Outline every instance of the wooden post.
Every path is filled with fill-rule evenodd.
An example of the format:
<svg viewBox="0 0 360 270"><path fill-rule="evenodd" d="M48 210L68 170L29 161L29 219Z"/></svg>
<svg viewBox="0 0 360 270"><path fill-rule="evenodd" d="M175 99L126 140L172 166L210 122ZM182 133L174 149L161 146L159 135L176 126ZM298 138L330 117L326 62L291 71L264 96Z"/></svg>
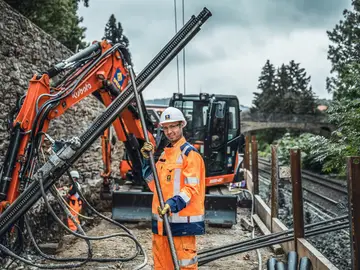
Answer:
<svg viewBox="0 0 360 270"><path fill-rule="evenodd" d="M304 231L303 198L302 194L301 173L301 154L300 149L291 149L290 152L291 171L292 193L293 214L294 224L294 239L295 251L298 252L297 245L297 238L304 238Z"/></svg>
<svg viewBox="0 0 360 270"><path fill-rule="evenodd" d="M348 192L349 220L350 218L350 237L352 260L352 269L360 269L360 207L360 157L348 157L347 168Z"/></svg>
<svg viewBox="0 0 360 270"><path fill-rule="evenodd" d="M244 166L246 170L250 170L250 150L249 152L250 144L250 137L248 134L245 138L245 153L244 162Z"/></svg>
<svg viewBox="0 0 360 270"><path fill-rule="evenodd" d="M252 161L252 171L253 189L253 194L255 195L259 194L259 187L258 168L258 156L257 145L256 136L254 135L253 134L252 139L251 153Z"/></svg>
<svg viewBox="0 0 360 270"><path fill-rule="evenodd" d="M278 216L278 167L277 152L277 147L273 145L271 145L271 232L273 232L272 225L273 221L272 223L273 218L277 218Z"/></svg>

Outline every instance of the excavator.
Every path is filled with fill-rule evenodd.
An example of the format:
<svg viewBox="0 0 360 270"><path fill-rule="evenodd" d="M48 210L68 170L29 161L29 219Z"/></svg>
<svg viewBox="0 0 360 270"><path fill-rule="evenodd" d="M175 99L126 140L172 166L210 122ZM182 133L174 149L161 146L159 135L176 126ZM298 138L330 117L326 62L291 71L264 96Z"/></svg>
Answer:
<svg viewBox="0 0 360 270"><path fill-rule="evenodd" d="M239 152L240 144L240 115L239 102L237 96L201 93L197 95L184 95L180 93L174 93L168 105L181 109L188 123L184 129L184 135L188 142L195 146L204 159L206 171L206 185L207 189L205 201L205 221L211 226L218 226L230 228L237 223L237 213L238 197L229 193L226 185L234 182L241 166L241 157ZM112 218L120 222L138 222L151 220L151 203L153 195L141 181L134 181L135 177L126 156L120 164L122 179L114 186L112 194ZM168 143L163 134L158 132L156 136L156 148L155 157L159 157L164 146Z"/></svg>

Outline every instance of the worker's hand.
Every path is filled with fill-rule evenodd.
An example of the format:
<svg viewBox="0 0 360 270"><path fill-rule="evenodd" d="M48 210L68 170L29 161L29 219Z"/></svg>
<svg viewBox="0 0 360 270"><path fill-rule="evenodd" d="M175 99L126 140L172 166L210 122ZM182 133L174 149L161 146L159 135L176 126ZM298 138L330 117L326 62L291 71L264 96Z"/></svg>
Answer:
<svg viewBox="0 0 360 270"><path fill-rule="evenodd" d="M154 153L154 148L152 144L153 143L147 142L146 141L140 151L143 157L147 159L149 158L149 152L152 151L150 152Z"/></svg>
<svg viewBox="0 0 360 270"><path fill-rule="evenodd" d="M162 217L167 213L169 212L170 214L170 206L169 204L165 204L164 208L162 210L161 206L158 206L158 212L161 217Z"/></svg>

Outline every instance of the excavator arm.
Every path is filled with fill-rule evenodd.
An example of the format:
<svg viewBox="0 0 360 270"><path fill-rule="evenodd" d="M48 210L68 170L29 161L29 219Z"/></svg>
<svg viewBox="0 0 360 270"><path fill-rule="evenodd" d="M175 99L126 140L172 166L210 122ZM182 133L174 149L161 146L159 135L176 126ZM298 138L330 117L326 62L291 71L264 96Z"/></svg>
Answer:
<svg viewBox="0 0 360 270"><path fill-rule="evenodd" d="M47 131L51 120L60 116L68 109L72 107L85 98L92 94L107 107L111 104L116 97L127 87L129 80L128 72L125 66L126 60L123 46L117 44L113 46L105 40L93 44L87 49L88 55L82 52L77 56L72 57L59 64L52 69L40 75L34 75L30 82L26 96L11 126L11 140L0 177L0 212L15 200L24 189L28 186L36 168L37 156L43 141L44 135ZM139 140L145 140L137 113L137 108L133 105L129 104L112 123L118 140L126 142L130 135ZM108 131L105 131L103 144L103 157L106 168L102 174L104 181L107 185L110 173L110 146L108 142ZM67 71L63 79L56 86L51 86L50 78L63 71ZM149 136L152 142L156 143L150 131Z"/></svg>
<svg viewBox="0 0 360 270"><path fill-rule="evenodd" d="M104 41L95 43L83 51L58 64L48 71L40 75L35 75L32 79L26 96L12 126L12 134L10 144L0 176L0 198L2 207L0 217L0 238L42 197L53 185L105 131L110 125L114 125L118 138L126 143L128 137L125 135L131 133L140 140L144 138L140 123L133 112L130 116L130 111L134 111L134 86L128 83L128 77L121 50L121 45L117 44L113 46ZM36 169L36 159L44 134L47 130L50 120L63 114L67 109L94 92L98 93L107 108L80 137L75 137L61 145L40 168ZM139 95L200 30L202 25L211 15L210 11L205 8L197 16L193 16L169 42L154 58L135 79ZM50 86L50 79L57 75L65 70L69 70L63 79L54 86ZM7 253L1 244L0 250ZM148 136L152 138L151 131Z"/></svg>

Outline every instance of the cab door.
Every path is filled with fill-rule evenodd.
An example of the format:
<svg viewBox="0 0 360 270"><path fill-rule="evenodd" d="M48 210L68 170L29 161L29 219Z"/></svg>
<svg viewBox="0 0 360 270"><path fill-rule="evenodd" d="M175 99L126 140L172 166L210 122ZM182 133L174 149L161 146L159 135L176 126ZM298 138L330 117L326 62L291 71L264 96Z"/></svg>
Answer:
<svg viewBox="0 0 360 270"><path fill-rule="evenodd" d="M240 132L239 113L239 107L237 99L225 98L224 99L212 102L208 121L209 125L208 134L205 147L205 159L207 170L207 177L234 174Z"/></svg>
<svg viewBox="0 0 360 270"><path fill-rule="evenodd" d="M226 160L226 155L227 136L228 138L227 129L228 116L227 113L227 102L222 100L220 101L215 101L212 103L208 121L209 125L208 130L207 142L205 146L205 159L207 171L207 176L213 176L222 175L226 173L226 168L225 164Z"/></svg>

